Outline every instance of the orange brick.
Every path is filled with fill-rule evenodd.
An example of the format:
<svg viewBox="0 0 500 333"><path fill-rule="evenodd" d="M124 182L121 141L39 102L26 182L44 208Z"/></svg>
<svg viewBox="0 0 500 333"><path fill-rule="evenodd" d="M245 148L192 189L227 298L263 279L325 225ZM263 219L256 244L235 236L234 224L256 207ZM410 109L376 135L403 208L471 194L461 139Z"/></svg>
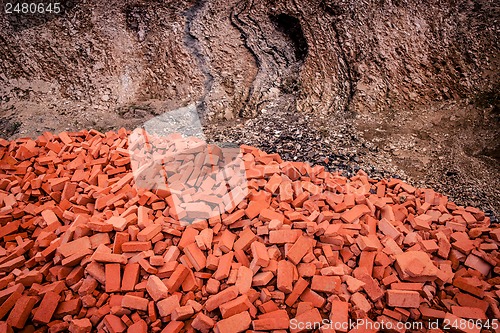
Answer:
<svg viewBox="0 0 500 333"><path fill-rule="evenodd" d="M232 262L234 257L234 252L232 251L228 253L227 253L220 257L218 267L213 276L215 279L220 280L226 279L229 275L231 267Z"/></svg>
<svg viewBox="0 0 500 333"><path fill-rule="evenodd" d="M219 247L225 254L233 249L233 245L236 238L236 235L232 233L227 229L223 231L221 236L219 240Z"/></svg>
<svg viewBox="0 0 500 333"><path fill-rule="evenodd" d="M259 217L262 221L267 222L268 222L275 219L280 221L281 222L285 221L284 220L284 215L281 214L277 212L272 209L267 208L260 211Z"/></svg>
<svg viewBox="0 0 500 333"><path fill-rule="evenodd" d="M335 294L339 293L340 289L341 281L340 277L336 276L328 276L314 275L312 279L311 285L311 289L317 291L329 293L335 293Z"/></svg>
<svg viewBox="0 0 500 333"><path fill-rule="evenodd" d="M106 264L105 266L106 282L105 287L105 291L108 293L119 292L121 289L121 269L120 264Z"/></svg>
<svg viewBox="0 0 500 333"><path fill-rule="evenodd" d="M277 279L277 285L278 289L286 293L291 293L293 289L293 282L294 272L295 266L290 262L285 260L281 260L278 262Z"/></svg>
<svg viewBox="0 0 500 333"><path fill-rule="evenodd" d="M292 229L286 230L288 229L284 229L282 230L278 230L270 231L269 234L269 243L274 244L276 244L295 243L300 236L301 236L301 232L300 230Z"/></svg>
<svg viewBox="0 0 500 333"><path fill-rule="evenodd" d="M257 237L250 228L246 228L238 235L238 239L235 241L234 246L233 245L234 250L241 250L246 251L257 238Z"/></svg>
<svg viewBox="0 0 500 333"><path fill-rule="evenodd" d="M6 321L10 325L14 328L20 329L24 327L30 315L31 311L36 303L37 302L36 298L29 296L21 296L18 300L14 307L11 311Z"/></svg>
<svg viewBox="0 0 500 333"><path fill-rule="evenodd" d="M194 329L199 330L197 331L207 332L212 329L215 325L215 321L211 318L201 312L196 315L191 325Z"/></svg>
<svg viewBox="0 0 500 333"><path fill-rule="evenodd" d="M263 267L266 267L269 263L270 259L268 254L267 249L263 243L258 242L254 242L251 244L251 248L253 259L256 265Z"/></svg>
<svg viewBox="0 0 500 333"><path fill-rule="evenodd" d="M206 267L206 257L196 244L196 242L185 247L184 250L191 263L197 271L199 271Z"/></svg>
<svg viewBox="0 0 500 333"><path fill-rule="evenodd" d="M358 219L365 214L368 214L372 211L365 205L357 205L355 206L349 210L341 214L341 219L346 223L352 223L356 221Z"/></svg>
<svg viewBox="0 0 500 333"><path fill-rule="evenodd" d="M291 327L290 332L293 333L307 332L309 330L305 327L310 327L314 325L320 325L323 320L320 313L315 307L314 309L305 312L298 315L294 318L294 326Z"/></svg>
<svg viewBox="0 0 500 333"><path fill-rule="evenodd" d="M240 294L245 294L251 289L253 278L253 272L250 268L243 266L241 266L238 270L237 279L235 284Z"/></svg>
<svg viewBox="0 0 500 333"><path fill-rule="evenodd" d="M406 308L418 308L420 305L420 297L419 293L415 291L401 290L387 290L386 295L387 293L387 304L390 306Z"/></svg>
<svg viewBox="0 0 500 333"><path fill-rule="evenodd" d="M130 263L125 266L123 276L121 287L122 292L123 291L132 291L135 289L135 285L138 283L140 270L140 265L136 263Z"/></svg>
<svg viewBox="0 0 500 333"><path fill-rule="evenodd" d="M151 224L145 228L138 233L137 236L137 240L143 242L149 241L159 233L161 232L162 228L163 227L159 224Z"/></svg>
<svg viewBox="0 0 500 333"><path fill-rule="evenodd" d="M165 284L170 292L172 293L178 290L178 289L181 285L188 274L188 268L181 264L179 264Z"/></svg>
<svg viewBox="0 0 500 333"><path fill-rule="evenodd" d="M112 314L107 314L104 318L103 322L107 329L112 333L121 333L126 331L127 327L123 321L117 316Z"/></svg>
<svg viewBox="0 0 500 333"><path fill-rule="evenodd" d="M297 265L306 254L306 253L312 249L312 243L310 238L306 236L300 236L298 239L292 246L289 250L286 256L293 264Z"/></svg>
<svg viewBox="0 0 500 333"><path fill-rule="evenodd" d="M288 297L285 302L287 306L292 306L297 300L300 296L305 290L309 284L307 281L302 278L299 278L295 284L291 294Z"/></svg>
<svg viewBox="0 0 500 333"><path fill-rule="evenodd" d="M287 310L276 310L259 316L259 319L253 321L252 324L253 329L257 331L264 331L283 330L287 330L290 325L290 319L286 311Z"/></svg>
<svg viewBox="0 0 500 333"><path fill-rule="evenodd" d="M237 314L228 318L218 321L215 326L215 331L221 333L235 333L242 332L246 330L250 327L251 322L251 318L249 312L245 311Z"/></svg>
<svg viewBox="0 0 500 333"><path fill-rule="evenodd" d="M148 279L148 281L146 285L146 289L148 293L154 301L158 301L167 297L168 295L168 289L165 284L161 281L161 279L154 275L150 275Z"/></svg>
<svg viewBox="0 0 500 333"><path fill-rule="evenodd" d="M238 296L238 289L236 286L232 286L227 288L215 295L210 296L205 303L205 307L208 312L209 310L209 312L214 310L221 305L234 299Z"/></svg>
<svg viewBox="0 0 500 333"><path fill-rule="evenodd" d="M121 305L122 307L136 310L147 311L148 307L148 300L144 298L136 296L130 295L124 295L122 299Z"/></svg>
<svg viewBox="0 0 500 333"><path fill-rule="evenodd" d="M249 205L248 206L245 210L245 214L248 218L253 219L259 215L261 211L268 208L269 207L269 203L265 201L250 201Z"/></svg>
<svg viewBox="0 0 500 333"><path fill-rule="evenodd" d="M329 318L333 327L337 329L342 332L347 332L348 326L347 324L349 320L348 309L349 311L349 304L346 302L333 300L331 303L331 309L330 313Z"/></svg>
<svg viewBox="0 0 500 333"><path fill-rule="evenodd" d="M33 321L40 324L47 324L50 322L53 315L60 301L60 297L57 293L48 291L44 296L33 318Z"/></svg>
<svg viewBox="0 0 500 333"><path fill-rule="evenodd" d="M172 314L174 310L180 307L179 299L177 295L174 295L157 302L157 306L160 317L164 317L168 316Z"/></svg>
<svg viewBox="0 0 500 333"><path fill-rule="evenodd" d="M3 300L0 306L0 319L1 319L11 310L22 295L22 293L16 290L8 296L4 302Z"/></svg>
<svg viewBox="0 0 500 333"><path fill-rule="evenodd" d="M232 300L220 305L219 308L221 312L222 318L228 318L234 315L248 310L251 303L246 295L242 295L242 296L236 298Z"/></svg>

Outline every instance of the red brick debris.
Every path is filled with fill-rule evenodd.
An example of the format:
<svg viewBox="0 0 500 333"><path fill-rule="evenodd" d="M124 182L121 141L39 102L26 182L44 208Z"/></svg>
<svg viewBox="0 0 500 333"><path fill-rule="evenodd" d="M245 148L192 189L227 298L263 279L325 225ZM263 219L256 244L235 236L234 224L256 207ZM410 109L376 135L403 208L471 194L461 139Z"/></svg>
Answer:
<svg viewBox="0 0 500 333"><path fill-rule="evenodd" d="M126 129L104 134L94 130L54 135L46 132L37 139L0 140L0 332L185 332L301 332L307 329L290 323L312 323L327 319L337 323L360 319L376 322L387 322L462 318L480 320L499 318L500 273L499 254L500 231L480 209L459 206L430 189L418 189L397 179L373 180L361 171L350 179L306 163L282 161L278 154L268 154L249 146L241 146L247 175L249 195L232 210L185 227L169 211L170 191L136 189L131 172ZM360 329L351 332L374 332ZM465 328L463 332L480 332ZM334 332L330 327L321 332Z"/></svg>

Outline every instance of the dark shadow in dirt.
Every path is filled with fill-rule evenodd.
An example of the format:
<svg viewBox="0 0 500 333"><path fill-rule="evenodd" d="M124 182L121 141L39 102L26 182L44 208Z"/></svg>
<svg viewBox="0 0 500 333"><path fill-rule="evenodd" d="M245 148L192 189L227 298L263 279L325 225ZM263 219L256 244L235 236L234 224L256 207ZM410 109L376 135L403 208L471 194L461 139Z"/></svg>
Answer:
<svg viewBox="0 0 500 333"><path fill-rule="evenodd" d="M305 37L299 20L295 17L285 14L281 14L277 15L270 15L270 18L280 32L284 33L290 40L294 48L296 61L303 62L308 54L308 46L307 41Z"/></svg>
<svg viewBox="0 0 500 333"><path fill-rule="evenodd" d="M21 123L17 121L13 121L9 119L4 118L0 118L0 137L4 138L13 136L17 133L22 124Z"/></svg>

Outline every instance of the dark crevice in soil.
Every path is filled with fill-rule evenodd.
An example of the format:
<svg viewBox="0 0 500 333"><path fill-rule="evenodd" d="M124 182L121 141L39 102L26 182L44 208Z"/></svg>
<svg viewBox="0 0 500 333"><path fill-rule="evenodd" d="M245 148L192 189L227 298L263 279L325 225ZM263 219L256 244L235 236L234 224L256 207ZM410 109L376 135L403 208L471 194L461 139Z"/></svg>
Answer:
<svg viewBox="0 0 500 333"><path fill-rule="evenodd" d="M295 55L296 61L303 62L308 54L308 46L307 41L305 37L299 20L295 17L285 14L281 14L277 15L270 15L270 19L277 26L278 30L287 35L294 47L295 51Z"/></svg>
<svg viewBox="0 0 500 333"><path fill-rule="evenodd" d="M338 27L339 23L337 21L342 12L342 10L333 4L323 1L321 4L325 11L333 17L332 23L331 25L334 32L334 38L338 46L340 59L339 63L345 67L345 72L349 86L347 95L347 99L344 105L344 112L346 116L353 115L352 113L349 113L351 104L353 99L356 92L356 81L357 73L353 69L351 65L345 49L343 38L342 38Z"/></svg>
<svg viewBox="0 0 500 333"><path fill-rule="evenodd" d="M255 52L250 46L248 42L248 35L242 26L246 24L238 16L245 10L247 6L246 2L241 2L238 6L244 6L239 10L236 5L231 11L230 18L231 25L235 27L240 33L245 47L250 53L254 59L257 67L257 71L260 71L261 67L259 58ZM249 92L245 101L243 105L237 113L238 117L243 118L246 116L246 110L253 95L254 91L255 81L258 74L253 78L252 83L249 88Z"/></svg>
<svg viewBox="0 0 500 333"><path fill-rule="evenodd" d="M204 86L204 92L197 106L198 113L202 116L201 119L203 120L203 115L205 115L207 111L206 98L212 89L214 78L207 64L206 56L203 53L199 43L198 37L192 32L192 25L198 14L203 8L205 4L203 0L197 0L195 4L185 12L186 21L184 42L186 47L195 58L199 68L205 77Z"/></svg>

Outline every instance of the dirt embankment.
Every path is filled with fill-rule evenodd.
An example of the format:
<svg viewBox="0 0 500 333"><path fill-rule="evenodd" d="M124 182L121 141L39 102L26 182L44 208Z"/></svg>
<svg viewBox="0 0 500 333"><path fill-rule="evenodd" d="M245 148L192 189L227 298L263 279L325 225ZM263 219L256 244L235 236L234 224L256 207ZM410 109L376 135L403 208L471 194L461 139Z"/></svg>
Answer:
<svg viewBox="0 0 500 333"><path fill-rule="evenodd" d="M278 151L286 158L321 163L351 171L360 167L375 175L385 176L398 175L418 185L429 185L452 196L457 201L499 211L500 203L498 38L500 13L494 1L484 0L454 3L450 1L394 1L373 3L353 1L214 1L188 1L149 2L143 1L65 2L61 15L28 17L2 14L0 22L0 131L3 137L35 136L43 132L92 128L106 130L123 126L132 128L159 114L195 102L204 121L206 133L213 140L244 142L256 145L268 151Z"/></svg>

